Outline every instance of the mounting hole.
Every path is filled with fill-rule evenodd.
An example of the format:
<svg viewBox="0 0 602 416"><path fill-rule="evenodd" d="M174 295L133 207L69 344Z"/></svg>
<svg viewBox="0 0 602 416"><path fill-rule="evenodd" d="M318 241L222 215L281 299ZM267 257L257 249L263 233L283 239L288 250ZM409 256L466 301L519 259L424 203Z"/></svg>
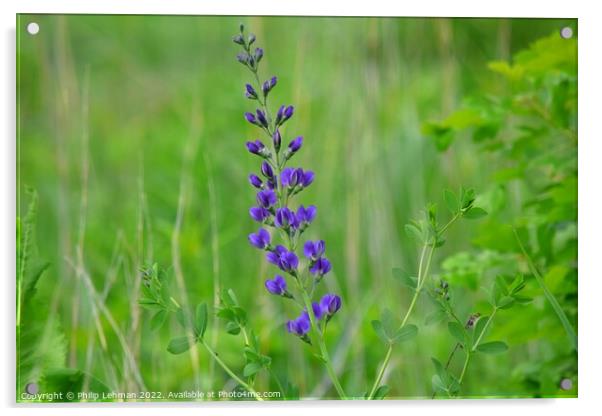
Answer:
<svg viewBox="0 0 602 416"><path fill-rule="evenodd" d="M560 33L561 37L565 39L568 39L572 38L573 34L573 31L571 27L565 27L561 29Z"/></svg>
<svg viewBox="0 0 602 416"><path fill-rule="evenodd" d="M35 34L39 33L40 28L38 24L34 22L32 22L27 25L27 32L32 35L37 35Z"/></svg>
<svg viewBox="0 0 602 416"><path fill-rule="evenodd" d="M38 393L39 389L38 385L35 383L28 383L25 387L25 392L30 395L34 395Z"/></svg>
<svg viewBox="0 0 602 416"><path fill-rule="evenodd" d="M573 385L573 383L571 379L565 378L566 379L562 379L560 383L560 387L561 389L566 391L571 389Z"/></svg>

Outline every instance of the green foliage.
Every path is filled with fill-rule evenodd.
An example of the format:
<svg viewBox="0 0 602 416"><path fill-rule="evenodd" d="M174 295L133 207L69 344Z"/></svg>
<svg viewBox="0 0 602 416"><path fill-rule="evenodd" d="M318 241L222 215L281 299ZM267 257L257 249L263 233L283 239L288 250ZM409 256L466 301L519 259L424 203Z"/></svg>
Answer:
<svg viewBox="0 0 602 416"><path fill-rule="evenodd" d="M112 390L101 381L77 369L63 368L51 369L45 372L40 382L40 391L58 393L62 393L62 401L69 402L80 402L76 393L85 392L93 392L99 394L106 393L110 393ZM73 393L73 397L70 398L66 393Z"/></svg>
<svg viewBox="0 0 602 416"><path fill-rule="evenodd" d="M402 326L401 323L390 310L385 308L381 314L380 320L372 320L372 327L379 338L388 345L392 345L408 341L415 337L417 335L418 329L415 325L407 324Z"/></svg>

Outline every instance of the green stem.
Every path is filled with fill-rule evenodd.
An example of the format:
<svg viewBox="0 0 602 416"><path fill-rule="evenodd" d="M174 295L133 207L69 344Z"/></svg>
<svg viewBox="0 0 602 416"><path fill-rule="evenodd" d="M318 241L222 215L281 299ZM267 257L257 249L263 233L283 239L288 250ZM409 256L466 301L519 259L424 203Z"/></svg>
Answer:
<svg viewBox="0 0 602 416"><path fill-rule="evenodd" d="M470 352L474 352L480 343L488 328L495 315L497 312L498 308L494 307L492 312L481 332L470 350Z"/></svg>
<svg viewBox="0 0 602 416"><path fill-rule="evenodd" d="M522 252L526 259L530 269L540 287L543 291L546 298L551 305L562 324L576 352L578 349L578 342L576 333L567 316L557 300L548 288L544 280L522 243L515 228L514 231L515 237Z"/></svg>
<svg viewBox="0 0 602 416"><path fill-rule="evenodd" d="M466 355L466 357L462 371L458 380L458 383L461 385L467 369L471 356L471 352L469 350Z"/></svg>
<svg viewBox="0 0 602 416"><path fill-rule="evenodd" d="M341 399L346 399L346 395L339 381L335 371L332 365L330 357L317 323L309 297L305 289L300 284L300 288L302 295L310 320L313 331L320 350L321 355L331 380L338 394Z"/></svg>
<svg viewBox="0 0 602 416"><path fill-rule="evenodd" d="M253 394L254 398L259 401L263 401L263 399L256 390L255 390L249 385L236 375L221 359L217 354L204 340L198 341L201 343L213 358L224 370L231 377L250 393Z"/></svg>

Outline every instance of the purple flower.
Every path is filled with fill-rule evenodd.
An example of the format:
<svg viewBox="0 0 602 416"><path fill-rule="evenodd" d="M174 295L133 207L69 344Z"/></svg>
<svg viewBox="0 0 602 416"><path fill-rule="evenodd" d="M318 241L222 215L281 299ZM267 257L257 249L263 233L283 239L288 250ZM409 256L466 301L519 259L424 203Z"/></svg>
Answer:
<svg viewBox="0 0 602 416"><path fill-rule="evenodd" d="M270 178L274 177L274 173L272 168L270 164L266 161L264 160L262 163L261 167L261 171L264 176L268 178Z"/></svg>
<svg viewBox="0 0 602 416"><path fill-rule="evenodd" d="M261 207L251 207L249 211L250 215L252 219L258 222L264 222L270 215L270 213L268 209Z"/></svg>
<svg viewBox="0 0 602 416"><path fill-rule="evenodd" d="M295 334L299 336L303 336L308 333L311 327L311 322L308 314L305 310L299 317L293 320L289 320L286 324L286 327L289 333Z"/></svg>
<svg viewBox="0 0 602 416"><path fill-rule="evenodd" d="M244 45L244 39L242 35L240 34L237 35L233 37L233 42L240 45Z"/></svg>
<svg viewBox="0 0 602 416"><path fill-rule="evenodd" d="M260 228L257 233L253 233L248 236L249 242L255 247L260 249L264 249L268 247L270 243L271 239L269 232L262 228Z"/></svg>
<svg viewBox="0 0 602 416"><path fill-rule="evenodd" d="M273 141L275 148L276 152L278 152L281 146L281 144L282 140L281 135L278 129L277 128L273 135Z"/></svg>
<svg viewBox="0 0 602 416"><path fill-rule="evenodd" d="M280 275L276 275L273 280L269 280L269 279L265 281L265 286L269 293L276 295L283 295L286 293L287 285L285 279Z"/></svg>
<svg viewBox="0 0 602 416"><path fill-rule="evenodd" d="M246 89L245 96L250 99L257 99L258 96L256 91L254 89L250 84L246 84L245 87Z"/></svg>
<svg viewBox="0 0 602 416"><path fill-rule="evenodd" d="M267 184L268 188L273 190L276 189L277 185L277 182L276 177L271 177L273 178L268 179Z"/></svg>
<svg viewBox="0 0 602 416"><path fill-rule="evenodd" d="M341 308L341 299L338 295L332 294L326 294L321 298L320 303L319 302L321 311L329 316L333 315Z"/></svg>
<svg viewBox="0 0 602 416"><path fill-rule="evenodd" d="M303 138L302 136L298 136L290 142L288 147L290 152L293 153L297 152L301 147L302 146Z"/></svg>
<svg viewBox="0 0 602 416"><path fill-rule="evenodd" d="M266 189L257 193L257 201L260 207L267 208L269 208L276 204L277 200L277 197L274 191L270 189Z"/></svg>
<svg viewBox="0 0 602 416"><path fill-rule="evenodd" d="M325 252L325 243L322 239L318 241L307 241L304 245L304 253L307 258L313 261L315 261L322 257Z"/></svg>
<svg viewBox="0 0 602 416"><path fill-rule="evenodd" d="M262 48L256 48L255 50L254 57L256 62L259 63L264 54L264 52Z"/></svg>
<svg viewBox="0 0 602 416"><path fill-rule="evenodd" d="M260 124L262 126L266 128L268 127L268 122L265 114L262 110L258 109L256 110L257 120Z"/></svg>
<svg viewBox="0 0 602 416"><path fill-rule="evenodd" d="M306 171L303 173L303 177L299 180L301 184L304 188L309 186L314 180L315 175L313 171Z"/></svg>
<svg viewBox="0 0 602 416"><path fill-rule="evenodd" d="M311 273L320 277L325 275L326 274L331 270L332 266L330 262L327 258L323 257L322 257L318 259L311 265L310 270Z"/></svg>
<svg viewBox="0 0 602 416"><path fill-rule="evenodd" d="M258 176L254 174L250 174L249 176L249 180L250 184L256 188L261 189L263 185L262 181Z"/></svg>
<svg viewBox="0 0 602 416"><path fill-rule="evenodd" d="M246 112L245 115L245 119L250 123L256 125L258 125L258 123L254 114L249 112Z"/></svg>
<svg viewBox="0 0 602 416"><path fill-rule="evenodd" d="M284 247L278 244L273 251L269 251L266 255L266 259L271 263L278 266L282 270L288 272L292 272L297 268L299 261L297 256L292 252L289 251Z"/></svg>
<svg viewBox="0 0 602 416"><path fill-rule="evenodd" d="M306 208L302 205L300 205L297 210L296 217L297 215L297 222L301 225L308 225L312 222L316 215L317 209L315 206L311 205Z"/></svg>
<svg viewBox="0 0 602 416"><path fill-rule="evenodd" d="M277 78L278 77L274 76L269 80L267 80L263 83L262 87L262 91L264 95L264 97L267 97L268 93L270 92L272 88L274 88L277 83Z"/></svg>
<svg viewBox="0 0 602 416"><path fill-rule="evenodd" d="M277 126L282 124L292 117L292 116L294 112L294 107L292 106L285 107L287 106L282 105L279 109L277 113L275 122Z"/></svg>
<svg viewBox="0 0 602 416"><path fill-rule="evenodd" d="M325 312L320 303L316 302L313 302L312 305L312 310L315 317L318 320L322 318Z"/></svg>
<svg viewBox="0 0 602 416"><path fill-rule="evenodd" d="M274 223L277 227L282 228L286 228L290 227L296 229L298 224L296 216L288 207L284 207L276 210L275 219Z"/></svg>
<svg viewBox="0 0 602 416"><path fill-rule="evenodd" d="M265 145L259 140L255 140L254 142L247 142L246 145L247 148L250 153L258 155L261 155L264 149L265 149Z"/></svg>
<svg viewBox="0 0 602 416"><path fill-rule="evenodd" d="M245 65L247 65L250 57L249 56L246 52L242 52L238 54L237 55L236 57L239 62Z"/></svg>
<svg viewBox="0 0 602 416"><path fill-rule="evenodd" d="M283 187L288 187L292 188L296 186L299 181L300 177L302 177L303 173L302 169L298 169L292 168L286 167L288 168L283 169L281 173L281 183Z"/></svg>

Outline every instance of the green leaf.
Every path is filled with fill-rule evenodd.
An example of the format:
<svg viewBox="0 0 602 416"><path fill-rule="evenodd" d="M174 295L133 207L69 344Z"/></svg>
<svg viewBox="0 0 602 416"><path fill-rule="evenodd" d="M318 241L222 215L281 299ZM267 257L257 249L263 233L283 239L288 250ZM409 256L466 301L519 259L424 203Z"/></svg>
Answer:
<svg viewBox="0 0 602 416"><path fill-rule="evenodd" d="M467 209L472 206L473 203L475 199L475 193L474 189L467 189L461 188L460 193L461 210L462 209Z"/></svg>
<svg viewBox="0 0 602 416"><path fill-rule="evenodd" d="M390 390L389 386L385 385L382 385L378 387L374 394L372 398L375 400L383 400L386 395L389 391Z"/></svg>
<svg viewBox="0 0 602 416"><path fill-rule="evenodd" d="M151 318L150 325L151 330L156 330L162 327L165 322L168 315L168 311L164 309L157 311L153 317Z"/></svg>
<svg viewBox="0 0 602 416"><path fill-rule="evenodd" d="M457 322L455 321L451 321L449 322L448 323L448 329L450 333L456 340L462 344L466 344L467 336L466 337L466 332L463 326Z"/></svg>
<svg viewBox="0 0 602 416"><path fill-rule="evenodd" d="M411 223L405 225L404 228L407 235L415 240L415 241L420 243L423 242L423 234L421 230L416 224Z"/></svg>
<svg viewBox="0 0 602 416"><path fill-rule="evenodd" d="M40 393L62 393L62 401L77 401L77 393L84 392L84 385L87 385L87 391L99 393L107 393L111 391L103 382L89 374L77 369L67 368L58 368L54 369L49 369L44 375L40 381ZM67 393L74 393L74 399L67 398Z"/></svg>
<svg viewBox="0 0 602 416"><path fill-rule="evenodd" d="M508 346L504 342L498 341L486 342L488 343L479 344L476 349L481 352L488 354L497 354L502 353L508 350Z"/></svg>
<svg viewBox="0 0 602 416"><path fill-rule="evenodd" d="M391 340L392 343L399 343L408 341L412 339L417 335L418 329L415 325L409 324L405 325L397 331L395 335Z"/></svg>
<svg viewBox="0 0 602 416"><path fill-rule="evenodd" d="M189 336L183 336L172 339L169 343L167 349L169 353L176 354L180 354L190 349L196 342L196 340Z"/></svg>
<svg viewBox="0 0 602 416"><path fill-rule="evenodd" d="M142 298L138 300L138 304L142 307L148 310L159 310L163 309L162 305L161 305L154 300L146 298Z"/></svg>
<svg viewBox="0 0 602 416"><path fill-rule="evenodd" d="M483 209L479 207L472 207L467 211L463 213L463 217L467 219L479 219L489 214Z"/></svg>
<svg viewBox="0 0 602 416"><path fill-rule="evenodd" d="M432 388L437 392L447 392L448 390L446 385L438 374L434 374L436 375L433 375L431 380L432 384Z"/></svg>
<svg viewBox="0 0 602 416"><path fill-rule="evenodd" d="M497 307L501 309L508 309L512 307L515 301L514 297L508 296L504 296L500 298L498 302Z"/></svg>
<svg viewBox="0 0 602 416"><path fill-rule="evenodd" d="M207 315L208 317L207 307L206 303L202 303L197 306L194 325L195 327L195 333L198 338L202 339L205 333L207 325Z"/></svg>
<svg viewBox="0 0 602 416"><path fill-rule="evenodd" d="M460 208L458 199L454 192L448 189L447 188L444 192L444 196L446 205L448 209L452 214L456 214Z"/></svg>
<svg viewBox="0 0 602 416"><path fill-rule="evenodd" d="M262 365L259 363L255 362L251 362L246 365L243 370L243 374L245 377L249 377L257 373L258 372L262 369Z"/></svg>
<svg viewBox="0 0 602 416"><path fill-rule="evenodd" d="M417 278L413 276L411 276L400 268L393 268L392 271L393 277L398 280L401 284L412 289L416 289L417 287Z"/></svg>
<svg viewBox="0 0 602 416"><path fill-rule="evenodd" d="M445 310L439 309L429 314L425 319L425 325L430 325L435 324L440 322L445 318L447 314L446 314Z"/></svg>
<svg viewBox="0 0 602 416"><path fill-rule="evenodd" d="M389 338L385 332L382 322L378 320L375 320L371 321L372 326L376 334L382 341L386 343L390 343L390 339Z"/></svg>
<svg viewBox="0 0 602 416"><path fill-rule="evenodd" d="M237 335L239 334L241 330L240 326L237 322L231 321L226 324L226 332L232 335Z"/></svg>

